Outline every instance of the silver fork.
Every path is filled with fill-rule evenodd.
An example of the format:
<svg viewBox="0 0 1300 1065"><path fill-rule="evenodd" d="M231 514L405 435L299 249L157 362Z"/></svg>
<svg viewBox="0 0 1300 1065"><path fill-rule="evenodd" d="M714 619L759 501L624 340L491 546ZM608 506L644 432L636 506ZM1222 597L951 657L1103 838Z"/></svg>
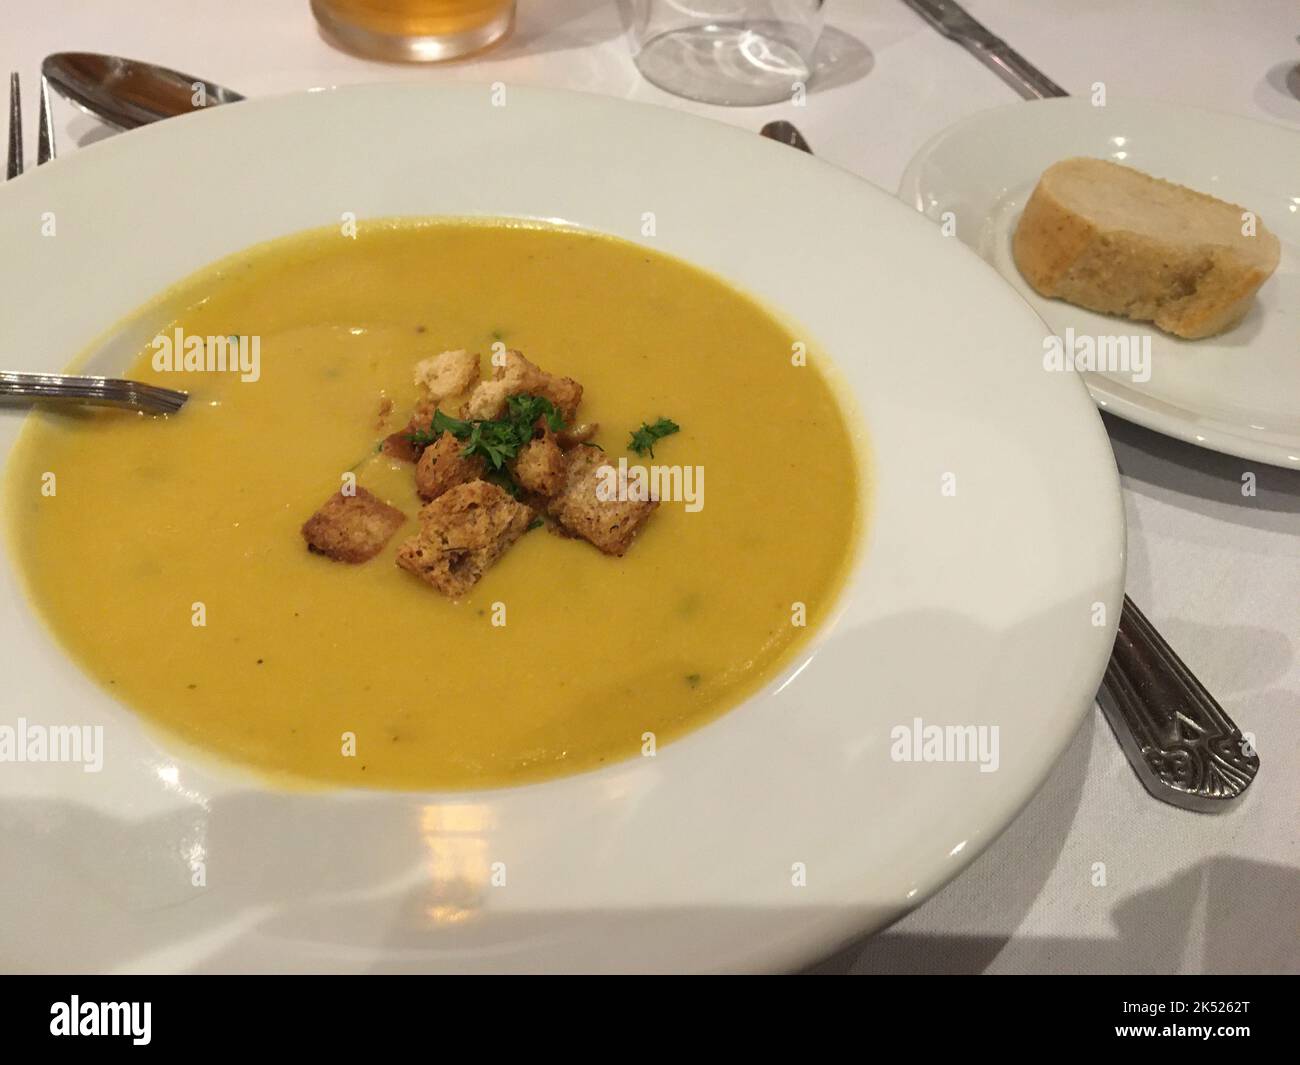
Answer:
<svg viewBox="0 0 1300 1065"><path fill-rule="evenodd" d="M22 174L24 166L20 80L18 72L12 72L10 80L10 101L8 154L6 179L12 179ZM54 136L47 81L43 76L41 80L40 105L38 124L38 145L37 166L43 165L55 156Z"/></svg>
<svg viewBox="0 0 1300 1065"><path fill-rule="evenodd" d="M10 103L8 153L6 179L11 180L22 173L23 165L23 157L20 86L18 72L12 72L10 80Z"/></svg>
<svg viewBox="0 0 1300 1065"><path fill-rule="evenodd" d="M189 397L186 393L131 380L90 376L0 371L0 401L35 401L103 405L166 414L178 412ZM7 180L21 175L24 165L19 74L11 73ZM48 84L42 76L39 119L37 165L42 165L55 156L55 146Z"/></svg>

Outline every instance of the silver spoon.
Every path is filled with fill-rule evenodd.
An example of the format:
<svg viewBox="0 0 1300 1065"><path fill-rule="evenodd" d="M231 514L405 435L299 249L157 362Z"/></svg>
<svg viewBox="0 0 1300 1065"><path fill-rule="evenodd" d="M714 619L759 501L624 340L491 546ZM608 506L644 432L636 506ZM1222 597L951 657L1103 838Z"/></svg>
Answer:
<svg viewBox="0 0 1300 1065"><path fill-rule="evenodd" d="M243 100L242 95L219 85L170 69L117 56L79 52L67 52L48 55L42 63L42 73L51 88L81 109L120 130L128 130L162 119L187 114L205 107Z"/></svg>
<svg viewBox="0 0 1300 1065"><path fill-rule="evenodd" d="M90 376L0 371L0 401L47 401L108 406L137 410L142 412L168 414L178 412L188 399L187 393L131 380Z"/></svg>

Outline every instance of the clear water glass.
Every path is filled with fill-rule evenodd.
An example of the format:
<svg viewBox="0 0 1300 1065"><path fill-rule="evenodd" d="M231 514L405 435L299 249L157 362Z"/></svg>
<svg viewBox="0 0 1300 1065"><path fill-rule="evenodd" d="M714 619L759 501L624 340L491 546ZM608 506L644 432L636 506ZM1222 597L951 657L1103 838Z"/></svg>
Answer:
<svg viewBox="0 0 1300 1065"><path fill-rule="evenodd" d="M758 105L776 103L796 96L812 75L813 54L822 30L824 0L622 0L627 17L629 42L637 69L652 83L674 94L703 102L728 105Z"/></svg>

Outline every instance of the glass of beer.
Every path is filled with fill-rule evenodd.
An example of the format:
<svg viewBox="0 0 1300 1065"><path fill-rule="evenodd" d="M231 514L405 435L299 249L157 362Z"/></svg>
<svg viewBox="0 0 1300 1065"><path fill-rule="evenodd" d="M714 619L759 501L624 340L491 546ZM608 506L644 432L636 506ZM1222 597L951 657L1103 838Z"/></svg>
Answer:
<svg viewBox="0 0 1300 1065"><path fill-rule="evenodd" d="M460 57L486 48L502 40L512 30L516 0L311 0L312 11L326 38L343 49L367 57L393 61L432 62Z"/></svg>

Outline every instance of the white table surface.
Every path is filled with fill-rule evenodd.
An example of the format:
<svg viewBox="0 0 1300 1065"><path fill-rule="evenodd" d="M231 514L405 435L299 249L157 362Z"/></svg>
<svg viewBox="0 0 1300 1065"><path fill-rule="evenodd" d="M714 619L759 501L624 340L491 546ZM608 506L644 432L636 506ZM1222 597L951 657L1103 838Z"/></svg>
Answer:
<svg viewBox="0 0 1300 1065"><path fill-rule="evenodd" d="M1237 810L1218 816L1196 815L1156 802L1141 788L1098 710L1089 718L1039 794L1006 832L953 883L891 928L814 967L825 972L1299 972L1300 954L1300 474L1204 452L1118 421L1107 420L1123 479L1129 530L1129 592L1246 731L1254 733L1264 769ZM1011 89L896 0L828 0L822 67L804 106L729 109L681 101L642 81L631 62L612 0L521 0L518 28L509 43L476 60L436 68L373 64L335 51L318 36L305 0L8 0L1 15L0 72L18 70L27 86L26 141L29 158L35 150L35 89L41 57L57 50L90 50L146 59L217 81L251 96L352 82L470 80L571 87L687 110L756 130L773 117L795 120L819 155L893 192L908 160L927 138L965 115L1017 99ZM1064 87L1076 93L1101 80L1110 95L1160 97L1300 128L1300 101L1288 89L1288 74L1300 61L1300 8L1291 0L969 0L968 9ZM96 122L56 103L59 155L109 134ZM1258 495L1242 497L1240 476L1248 469L1258 476Z"/></svg>

